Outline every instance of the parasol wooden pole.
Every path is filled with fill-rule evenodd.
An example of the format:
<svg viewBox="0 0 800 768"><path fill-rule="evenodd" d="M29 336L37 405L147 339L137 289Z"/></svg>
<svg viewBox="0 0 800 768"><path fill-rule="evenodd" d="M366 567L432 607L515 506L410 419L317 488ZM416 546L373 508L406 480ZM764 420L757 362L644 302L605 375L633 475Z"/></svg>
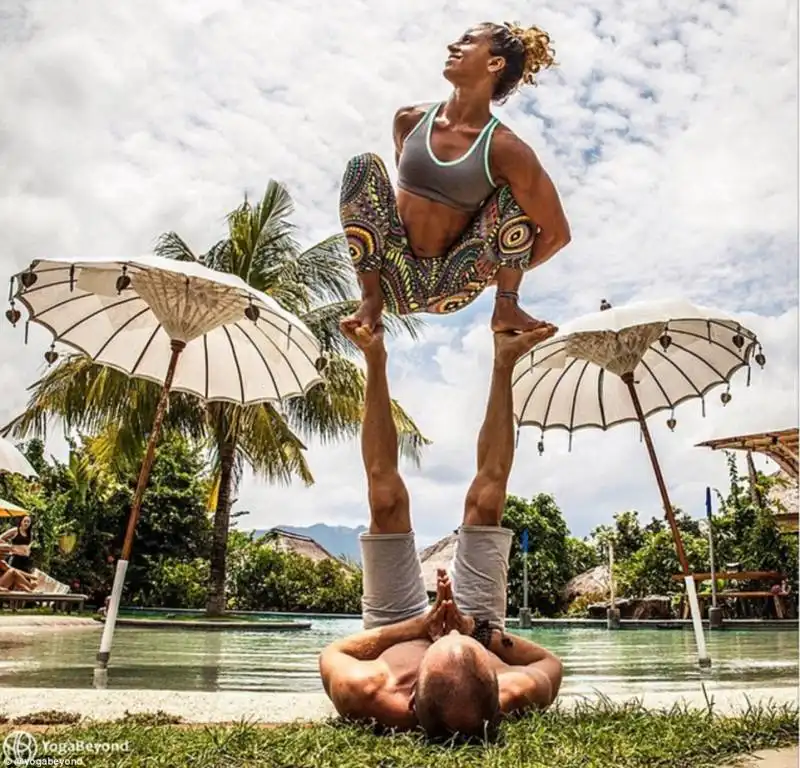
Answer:
<svg viewBox="0 0 800 768"><path fill-rule="evenodd" d="M96 674L107 669L122 590L144 495L155 457L155 450L160 435L177 364L181 353L186 345L184 341L172 340L171 345L172 352L141 469L139 475L130 513L121 555L118 561L99 651L96 658L97 663L95 669Z"/></svg>
<svg viewBox="0 0 800 768"><path fill-rule="evenodd" d="M679 530L676 522L666 486L642 408L635 387L633 372L622 374L622 379L629 391L638 420L640 424L661 496L667 519L670 525L675 544L677 554L683 573L697 647L699 666L707 668L711 666L711 660L707 651L694 578L689 569Z"/></svg>
<svg viewBox="0 0 800 768"><path fill-rule="evenodd" d="M640 424L660 493L666 516L670 526L675 544L677 554L684 576L689 575L689 569L680 533L677 525L664 478L662 474L656 453L635 387L633 373L624 373L621 378L628 388L638 420Z"/></svg>

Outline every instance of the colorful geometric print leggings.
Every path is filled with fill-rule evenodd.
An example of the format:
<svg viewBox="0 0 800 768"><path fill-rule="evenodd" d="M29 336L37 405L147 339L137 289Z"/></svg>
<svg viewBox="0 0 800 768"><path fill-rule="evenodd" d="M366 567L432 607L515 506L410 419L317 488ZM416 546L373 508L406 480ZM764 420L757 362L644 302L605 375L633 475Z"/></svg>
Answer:
<svg viewBox="0 0 800 768"><path fill-rule="evenodd" d="M386 308L397 315L419 312L453 313L469 304L491 283L498 268L504 266L525 270L529 265L536 228L514 200L509 187L501 187L491 196L447 253L441 257L419 258L414 256L398 213L394 191L383 161L376 154L369 153L353 157L347 165L342 184L340 199L340 217L355 269L359 273L379 271ZM477 263L482 256L491 263L489 274L481 274Z"/></svg>

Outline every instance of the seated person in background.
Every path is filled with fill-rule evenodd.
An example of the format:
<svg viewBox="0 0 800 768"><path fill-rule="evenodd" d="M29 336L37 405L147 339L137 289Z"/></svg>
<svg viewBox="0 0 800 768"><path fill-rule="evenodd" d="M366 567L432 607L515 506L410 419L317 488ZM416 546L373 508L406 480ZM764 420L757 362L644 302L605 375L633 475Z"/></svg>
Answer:
<svg viewBox="0 0 800 768"><path fill-rule="evenodd" d="M32 519L27 514L20 522L18 526L5 531L0 537L0 543L12 545L12 553L9 561L9 565L19 571L26 573L31 573L33 569L30 551L32 540Z"/></svg>
<svg viewBox="0 0 800 768"><path fill-rule="evenodd" d="M30 592L34 591L37 581L35 577L12 567L7 563L0 561L0 591L9 591Z"/></svg>

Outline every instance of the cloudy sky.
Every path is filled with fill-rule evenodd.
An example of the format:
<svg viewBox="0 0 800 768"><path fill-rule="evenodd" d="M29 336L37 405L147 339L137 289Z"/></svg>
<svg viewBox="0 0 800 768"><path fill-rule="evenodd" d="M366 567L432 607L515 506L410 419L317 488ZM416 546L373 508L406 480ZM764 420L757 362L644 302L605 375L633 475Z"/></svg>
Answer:
<svg viewBox="0 0 800 768"><path fill-rule="evenodd" d="M603 296L618 305L629 300L679 296L737 313L762 338L769 361L747 390L741 373L726 409L713 394L704 420L696 402L681 407L674 434L655 416L652 427L675 503L700 515L705 484L725 487L725 459L692 445L714 436L797 425L798 285L797 4L792 0L581 0L562 2L407 0L387 4L350 0L322 4L308 0L167 0L111 3L94 0L5 0L0 7L0 211L2 275L8 275L38 256L124 257L148 252L161 231L176 229L198 251L222 236L224 214L275 177L287 185L296 201L301 240L308 245L338 229L337 186L347 157L371 149L391 160L391 116L400 105L447 97L448 86L441 76L446 44L473 22L515 20L540 25L552 34L560 67L497 111L500 117L534 147L562 193L574 236L570 247L524 281L524 302L537 314L559 323L595 309ZM433 442L420 469L405 468L420 542L427 543L457 526L474 462L474 440L482 415L490 372L489 293L469 309L450 318L430 318L423 342L391 342L391 387ZM562 434L547 435L545 456L537 454L538 432L523 431L510 490L518 494L554 493L574 533L582 535L624 508L638 508L646 518L661 509L637 428L624 425L608 433L579 432L569 453ZM366 521L365 493L356 444L334 449L311 446L310 459L318 482L312 489L268 487L248 477L239 491L239 508L252 510L245 526L323 522L354 525ZM17 330L0 325L0 416L4 422L21 408L49 341L43 332L33 333L26 349Z"/></svg>

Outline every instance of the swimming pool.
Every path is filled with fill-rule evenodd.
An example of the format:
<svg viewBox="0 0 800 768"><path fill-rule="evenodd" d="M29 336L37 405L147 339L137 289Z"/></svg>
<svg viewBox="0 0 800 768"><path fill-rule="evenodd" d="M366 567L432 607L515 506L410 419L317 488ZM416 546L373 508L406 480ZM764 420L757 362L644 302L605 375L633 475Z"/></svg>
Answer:
<svg viewBox="0 0 800 768"><path fill-rule="evenodd" d="M729 629L706 634L713 665L709 672L701 672L697 666L692 632L683 630L647 630L609 632L603 629L542 629L516 631L551 649L565 661L564 692L590 693L595 690L625 693L696 691L701 680L712 690L717 687L741 689L796 687L798 679L798 630L746 631ZM292 692L321 692L316 656L328 642L360 629L360 619L312 618L311 630L263 635L235 631L197 632L119 627L116 631L107 688L165 690ZM0 648L0 687L92 688L93 668L101 631L99 624L97 629L34 634L23 643Z"/></svg>

